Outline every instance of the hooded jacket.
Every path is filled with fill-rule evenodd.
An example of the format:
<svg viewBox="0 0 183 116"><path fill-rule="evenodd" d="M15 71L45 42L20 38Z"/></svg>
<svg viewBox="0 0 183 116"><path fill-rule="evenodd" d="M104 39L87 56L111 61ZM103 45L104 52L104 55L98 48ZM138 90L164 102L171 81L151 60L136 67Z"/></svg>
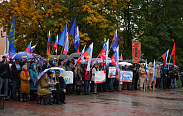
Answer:
<svg viewBox="0 0 183 116"><path fill-rule="evenodd" d="M32 64L31 65L31 70L30 68L29 73L31 78L30 83L30 90L37 90L37 87L34 87L34 82L38 76L39 75L38 72L38 66L34 63ZM34 65L36 65L36 70L34 69Z"/></svg>

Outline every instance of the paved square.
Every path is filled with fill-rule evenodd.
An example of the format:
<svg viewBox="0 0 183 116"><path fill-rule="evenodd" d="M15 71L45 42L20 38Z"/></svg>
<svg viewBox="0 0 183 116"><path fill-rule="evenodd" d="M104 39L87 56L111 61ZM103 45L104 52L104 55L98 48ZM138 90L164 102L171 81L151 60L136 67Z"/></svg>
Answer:
<svg viewBox="0 0 183 116"><path fill-rule="evenodd" d="M154 115L159 116L179 116L183 115L183 90L181 89L177 89L173 90L168 89L170 90L163 90L149 91L143 92L139 91L107 92L96 95L90 94L92 95L74 95L66 96L66 100L67 104L61 105L53 105L49 106L41 105L36 104L36 102L23 102L25 103L10 101L6 101L5 104L5 108L4 110L0 110L0 116L11 116L9 115L18 116L25 116L30 115L41 116L68 115L77 115L104 116L127 116L129 115L150 116Z"/></svg>

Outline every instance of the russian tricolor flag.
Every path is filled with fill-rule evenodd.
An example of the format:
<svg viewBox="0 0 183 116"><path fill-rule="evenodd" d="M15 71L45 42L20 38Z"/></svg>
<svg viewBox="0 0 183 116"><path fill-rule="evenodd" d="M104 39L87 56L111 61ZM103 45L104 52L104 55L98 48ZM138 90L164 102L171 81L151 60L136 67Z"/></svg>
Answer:
<svg viewBox="0 0 183 116"><path fill-rule="evenodd" d="M77 62L79 66L80 64L80 62L84 61L84 56L82 54L84 53L86 45L85 45L79 57Z"/></svg>
<svg viewBox="0 0 183 116"><path fill-rule="evenodd" d="M26 52L32 53L31 52L31 42L33 41L31 41L25 51Z"/></svg>
<svg viewBox="0 0 183 116"><path fill-rule="evenodd" d="M32 46L31 49L30 53L34 53L33 52L37 44L36 42L36 45Z"/></svg>
<svg viewBox="0 0 183 116"><path fill-rule="evenodd" d="M58 53L57 54L58 51L58 34L53 47L55 47L56 56Z"/></svg>
<svg viewBox="0 0 183 116"><path fill-rule="evenodd" d="M145 66L146 78L146 84L148 87L148 78L147 65L147 61L146 59Z"/></svg>
<svg viewBox="0 0 183 116"><path fill-rule="evenodd" d="M113 39L114 42L116 40L117 36L117 28L114 36Z"/></svg>
<svg viewBox="0 0 183 116"><path fill-rule="evenodd" d="M50 56L51 46L50 31L49 30L49 35L47 45L47 55Z"/></svg>
<svg viewBox="0 0 183 116"><path fill-rule="evenodd" d="M90 70L90 66L92 57L93 47L93 42L86 50L83 54L83 55L88 61L87 70L85 70L89 72Z"/></svg>
<svg viewBox="0 0 183 116"><path fill-rule="evenodd" d="M162 56L162 58L165 60L163 61L165 66L167 66L167 60L169 52L169 50L167 50Z"/></svg>
<svg viewBox="0 0 183 116"><path fill-rule="evenodd" d="M156 79L156 68L155 61L154 59L154 63L153 72L153 79L155 85Z"/></svg>

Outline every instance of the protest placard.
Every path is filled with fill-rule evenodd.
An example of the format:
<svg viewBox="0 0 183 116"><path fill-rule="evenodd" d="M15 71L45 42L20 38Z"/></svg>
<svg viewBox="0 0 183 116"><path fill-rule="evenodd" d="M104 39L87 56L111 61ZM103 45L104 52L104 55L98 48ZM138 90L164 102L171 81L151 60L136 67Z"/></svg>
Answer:
<svg viewBox="0 0 183 116"><path fill-rule="evenodd" d="M133 72L131 71L120 71L120 81L127 82L132 82L133 74Z"/></svg>
<svg viewBox="0 0 183 116"><path fill-rule="evenodd" d="M95 76L95 83L101 83L106 82L106 73L105 75L104 71L96 71Z"/></svg>

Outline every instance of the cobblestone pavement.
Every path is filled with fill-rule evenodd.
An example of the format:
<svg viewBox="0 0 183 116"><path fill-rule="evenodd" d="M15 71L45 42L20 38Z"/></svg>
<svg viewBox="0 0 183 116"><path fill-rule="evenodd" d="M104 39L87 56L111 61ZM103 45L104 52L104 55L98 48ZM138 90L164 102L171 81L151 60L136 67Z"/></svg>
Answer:
<svg viewBox="0 0 183 116"><path fill-rule="evenodd" d="M103 116L126 116L131 115L136 116L150 116L154 115L159 116L182 116L183 114L183 90L181 89L177 89L173 90L161 90L141 92L139 91L133 91L113 92L109 92L101 93L97 95L92 94L90 95L74 95L66 96L66 100L67 104L57 105L53 105L49 106L41 105L36 104L36 102L23 102L25 103L10 101L6 101L5 104L5 109L3 110L0 109L0 116L24 116L33 115L37 116L58 115L65 115L69 116L74 115Z"/></svg>

